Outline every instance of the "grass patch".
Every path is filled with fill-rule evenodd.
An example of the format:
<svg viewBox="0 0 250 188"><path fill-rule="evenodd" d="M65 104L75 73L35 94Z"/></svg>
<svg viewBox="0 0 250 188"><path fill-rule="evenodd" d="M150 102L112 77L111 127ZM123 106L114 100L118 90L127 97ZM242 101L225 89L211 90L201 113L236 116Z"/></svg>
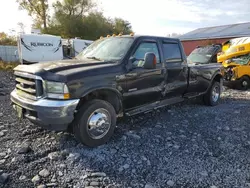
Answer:
<svg viewBox="0 0 250 188"><path fill-rule="evenodd" d="M0 61L0 70L9 71L14 71L12 70L21 63L18 62L6 62Z"/></svg>

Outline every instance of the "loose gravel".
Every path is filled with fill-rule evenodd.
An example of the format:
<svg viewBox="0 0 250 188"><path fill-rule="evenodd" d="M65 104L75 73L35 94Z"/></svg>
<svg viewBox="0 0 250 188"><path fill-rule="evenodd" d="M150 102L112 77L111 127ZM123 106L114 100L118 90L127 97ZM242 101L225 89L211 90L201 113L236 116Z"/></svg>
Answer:
<svg viewBox="0 0 250 188"><path fill-rule="evenodd" d="M96 148L88 148L78 143L73 136L67 133L48 131L38 127L25 120L19 121L10 104L9 94L14 87L14 79L11 73L0 72L0 187L9 188L22 188L37 187L41 188L54 187L64 188L69 187L75 188L86 187L101 187L114 188L119 187L130 188L166 188L170 187L179 188L245 188L250 187L250 102L250 92L225 89L221 103L215 107L204 106L199 100L192 100L165 108L149 113L119 120L114 136L107 144Z"/></svg>

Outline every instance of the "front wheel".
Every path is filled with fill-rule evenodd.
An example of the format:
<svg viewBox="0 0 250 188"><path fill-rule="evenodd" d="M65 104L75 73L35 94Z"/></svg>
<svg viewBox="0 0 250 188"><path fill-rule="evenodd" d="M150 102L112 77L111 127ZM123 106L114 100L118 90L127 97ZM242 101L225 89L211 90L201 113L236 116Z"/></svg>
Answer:
<svg viewBox="0 0 250 188"><path fill-rule="evenodd" d="M208 91L203 97L204 101L205 104L209 106L215 106L219 103L220 97L220 93L221 95L220 90L221 92L220 83L218 82L214 82L213 84Z"/></svg>
<svg viewBox="0 0 250 188"><path fill-rule="evenodd" d="M73 123L73 131L76 138L82 143L90 147L94 147L105 144L111 137L113 134L116 124L116 113L114 107L109 103L105 101L96 99L88 102L83 105L80 109L77 114L74 122Z"/></svg>

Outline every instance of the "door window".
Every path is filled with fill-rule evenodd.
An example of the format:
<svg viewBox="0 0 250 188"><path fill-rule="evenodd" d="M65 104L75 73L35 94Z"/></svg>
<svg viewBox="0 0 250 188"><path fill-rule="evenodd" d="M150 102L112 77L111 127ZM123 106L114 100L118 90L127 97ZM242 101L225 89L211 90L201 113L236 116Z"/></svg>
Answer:
<svg viewBox="0 0 250 188"><path fill-rule="evenodd" d="M142 67L144 64L144 58L146 53L151 52L155 54L156 55L157 63L160 63L159 51L156 43L150 42L145 42L141 43L135 52L133 56L134 57L136 58L136 62L135 60L134 65L138 67Z"/></svg>
<svg viewBox="0 0 250 188"><path fill-rule="evenodd" d="M182 58L180 48L178 43L164 43L163 45L163 49L165 62L178 62L182 61Z"/></svg>

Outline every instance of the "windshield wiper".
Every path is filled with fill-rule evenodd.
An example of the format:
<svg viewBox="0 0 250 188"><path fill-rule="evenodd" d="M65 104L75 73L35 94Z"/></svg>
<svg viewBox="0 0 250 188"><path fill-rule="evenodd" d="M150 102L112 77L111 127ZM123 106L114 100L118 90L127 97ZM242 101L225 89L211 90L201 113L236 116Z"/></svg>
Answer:
<svg viewBox="0 0 250 188"><path fill-rule="evenodd" d="M96 60L99 61L103 61L101 59L94 56L90 56L92 57L88 57L86 58Z"/></svg>

